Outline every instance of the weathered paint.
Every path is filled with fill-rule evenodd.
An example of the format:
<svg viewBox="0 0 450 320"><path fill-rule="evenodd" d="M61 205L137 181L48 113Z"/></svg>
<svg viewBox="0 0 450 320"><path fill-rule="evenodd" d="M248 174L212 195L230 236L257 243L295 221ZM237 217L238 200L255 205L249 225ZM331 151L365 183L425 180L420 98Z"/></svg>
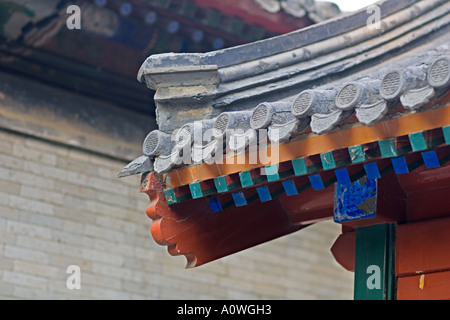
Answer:
<svg viewBox="0 0 450 320"><path fill-rule="evenodd" d="M410 276L406 277L400 277L398 281L397 300L450 300L450 271L444 271L440 272Z"/></svg>

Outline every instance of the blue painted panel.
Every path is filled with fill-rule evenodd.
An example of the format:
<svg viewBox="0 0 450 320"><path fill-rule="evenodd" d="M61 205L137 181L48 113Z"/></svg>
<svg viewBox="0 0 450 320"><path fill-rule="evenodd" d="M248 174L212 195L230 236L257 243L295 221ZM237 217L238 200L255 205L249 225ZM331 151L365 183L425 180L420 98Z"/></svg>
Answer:
<svg viewBox="0 0 450 320"><path fill-rule="evenodd" d="M209 198L209 203L211 210L215 213L223 210L223 209L219 200L220 199L215 198L211 198L210 200Z"/></svg>
<svg viewBox="0 0 450 320"><path fill-rule="evenodd" d="M433 149L432 151L424 152L422 153L422 157L424 161L425 165L427 169L436 168L440 167L440 163L436 153Z"/></svg>
<svg viewBox="0 0 450 320"><path fill-rule="evenodd" d="M357 220L372 218L376 216L377 198L377 180L369 179L361 179L352 184L345 185L338 183L335 184L334 213L334 221L340 223Z"/></svg>
<svg viewBox="0 0 450 320"><path fill-rule="evenodd" d="M366 173L368 179L376 179L381 178L381 175L378 168L377 164L375 162L373 163L369 163L364 165L364 166Z"/></svg>
<svg viewBox="0 0 450 320"><path fill-rule="evenodd" d="M321 190L325 188L322 180L320 174L316 174L318 175L313 175L309 176L309 178L311 185L314 190Z"/></svg>
<svg viewBox="0 0 450 320"><path fill-rule="evenodd" d="M351 181L348 172L346 168L344 168L335 171L335 174L339 183L343 185L350 185L351 183Z"/></svg>
<svg viewBox="0 0 450 320"><path fill-rule="evenodd" d="M245 206L247 205L247 201L243 192L238 192L240 193L233 193L232 195L236 206L239 207Z"/></svg>
<svg viewBox="0 0 450 320"><path fill-rule="evenodd" d="M277 165L271 165L265 167L265 171L267 179L269 182L276 181L278 181L280 178Z"/></svg>
<svg viewBox="0 0 450 320"><path fill-rule="evenodd" d="M298 191L296 186L294 182L295 181L289 180L287 181L283 181L282 183L287 196L291 196L298 195Z"/></svg>
<svg viewBox="0 0 450 320"><path fill-rule="evenodd" d="M268 186L264 186L257 188L257 190L260 200L262 203L267 202L272 200L272 197L268 188Z"/></svg>
<svg viewBox="0 0 450 320"><path fill-rule="evenodd" d="M399 157L395 158L392 158L391 160L396 174L404 174L409 173L408 164L407 166L406 159L403 157Z"/></svg>

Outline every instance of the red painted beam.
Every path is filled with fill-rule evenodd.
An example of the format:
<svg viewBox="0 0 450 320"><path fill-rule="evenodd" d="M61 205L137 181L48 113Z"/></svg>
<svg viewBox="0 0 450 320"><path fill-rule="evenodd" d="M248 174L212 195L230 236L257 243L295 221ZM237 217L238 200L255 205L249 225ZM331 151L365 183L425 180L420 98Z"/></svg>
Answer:
<svg viewBox="0 0 450 320"><path fill-rule="evenodd" d="M399 276L404 276L448 270L450 271L450 218L432 220L407 224L398 226L396 238L396 274ZM450 214L450 209L447 210Z"/></svg>
<svg viewBox="0 0 450 320"><path fill-rule="evenodd" d="M336 261L345 269L353 272L355 269L355 261L356 239L356 231L347 232L340 235L331 248L331 252Z"/></svg>
<svg viewBox="0 0 450 320"><path fill-rule="evenodd" d="M400 278L398 279L397 288L397 300L450 300L450 271L443 272L433 273Z"/></svg>

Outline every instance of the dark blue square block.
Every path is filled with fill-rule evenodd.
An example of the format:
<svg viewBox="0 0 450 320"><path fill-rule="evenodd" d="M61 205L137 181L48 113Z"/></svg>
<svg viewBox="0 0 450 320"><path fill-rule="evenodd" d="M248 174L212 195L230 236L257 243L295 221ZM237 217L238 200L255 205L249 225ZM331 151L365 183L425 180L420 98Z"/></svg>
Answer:
<svg viewBox="0 0 450 320"><path fill-rule="evenodd" d="M268 186L263 186L258 188L257 187L257 191L261 202L267 202L272 200L272 197L268 188Z"/></svg>
<svg viewBox="0 0 450 320"><path fill-rule="evenodd" d="M219 200L220 199L215 198L211 198L210 200L209 198L209 203L211 210L215 213L223 210L223 209Z"/></svg>
<svg viewBox="0 0 450 320"><path fill-rule="evenodd" d="M339 183L343 185L350 185L351 183L351 182L347 169L343 168L335 171L335 174Z"/></svg>
<svg viewBox="0 0 450 320"><path fill-rule="evenodd" d="M408 164L407 166L406 159L403 157L399 157L395 158L392 158L391 160L396 174L404 174L409 173Z"/></svg>
<svg viewBox="0 0 450 320"><path fill-rule="evenodd" d="M322 180L320 174L315 174L317 175L313 175L309 176L309 178L312 188L317 191L325 188Z"/></svg>
<svg viewBox="0 0 450 320"><path fill-rule="evenodd" d="M424 161L425 165L427 169L436 168L440 167L440 165L439 160L435 151L434 150L432 151L424 152L422 153L422 157Z"/></svg>
<svg viewBox="0 0 450 320"><path fill-rule="evenodd" d="M240 193L233 193L232 195L236 206L239 207L245 206L247 205L247 201L243 192L238 192Z"/></svg>
<svg viewBox="0 0 450 320"><path fill-rule="evenodd" d="M289 180L287 181L283 181L282 183L287 196L291 196L298 195L298 191L296 186L294 182L295 181Z"/></svg>
<svg viewBox="0 0 450 320"><path fill-rule="evenodd" d="M365 179L361 179L350 185L344 185L337 183L335 187L334 210L334 221L340 223L357 220L372 218L376 216L377 206L377 180Z"/></svg>
<svg viewBox="0 0 450 320"><path fill-rule="evenodd" d="M368 179L377 179L381 178L381 175L378 168L377 164L375 162L373 163L369 163L364 165L364 166L366 173Z"/></svg>

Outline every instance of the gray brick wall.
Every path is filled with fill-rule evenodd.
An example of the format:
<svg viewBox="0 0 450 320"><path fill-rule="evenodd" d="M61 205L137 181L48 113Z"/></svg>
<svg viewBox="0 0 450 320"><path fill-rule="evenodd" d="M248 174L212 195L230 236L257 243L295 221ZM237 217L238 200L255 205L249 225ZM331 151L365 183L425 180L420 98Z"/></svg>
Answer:
<svg viewBox="0 0 450 320"><path fill-rule="evenodd" d="M165 248L154 243L149 231L151 222L144 213L149 203L147 196L138 192L139 176L118 180L116 175L126 163L72 148L5 131L0 131L0 299L225 299L352 299L353 275L336 264L329 250L340 231L340 227L332 222L325 222L285 237L195 269L185 270L185 258L169 256ZM81 271L81 289L69 290L66 285L69 275L66 268L71 265L78 265Z"/></svg>

